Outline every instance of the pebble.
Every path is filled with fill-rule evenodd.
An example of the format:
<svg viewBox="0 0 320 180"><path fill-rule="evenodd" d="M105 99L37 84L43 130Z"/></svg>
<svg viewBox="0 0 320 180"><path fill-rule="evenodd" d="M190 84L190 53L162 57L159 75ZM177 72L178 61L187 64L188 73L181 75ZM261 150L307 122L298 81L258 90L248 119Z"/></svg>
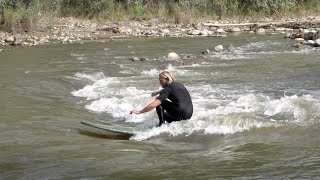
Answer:
<svg viewBox="0 0 320 180"><path fill-rule="evenodd" d="M309 28L301 28L297 33L293 28L278 27L256 28L247 26L235 27L221 27L207 26L204 24L231 23L227 21L190 24L177 24L161 23L157 20L151 20L148 22L140 22L136 21L130 22L124 22L101 24L100 25L89 21L74 19L76 18L61 18L60 20L62 25L57 25L45 28L45 32L41 34L31 35L26 34L22 35L0 32L0 45L14 45L31 46L52 43L62 43L67 44L76 42L83 43L83 40L95 40L104 39L99 42L106 42L115 38L134 37L194 37L201 36L208 37L212 36L221 37L225 37L229 33L239 32L252 33L261 33L263 34L267 32L271 33L282 32L288 38L295 39L298 41L306 41L311 40L315 41L314 46L320 46L316 40L320 38L320 27ZM231 22L240 24L242 22ZM16 41L15 40L16 37L20 37ZM218 47L219 51L222 47Z"/></svg>

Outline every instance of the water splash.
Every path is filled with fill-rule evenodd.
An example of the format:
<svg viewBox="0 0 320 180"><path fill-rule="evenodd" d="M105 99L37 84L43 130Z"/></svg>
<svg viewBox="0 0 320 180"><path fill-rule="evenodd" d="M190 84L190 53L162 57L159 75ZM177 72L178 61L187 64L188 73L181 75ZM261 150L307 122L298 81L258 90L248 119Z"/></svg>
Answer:
<svg viewBox="0 0 320 180"><path fill-rule="evenodd" d="M194 115L189 121L182 121L164 125L159 128L152 128L138 134L131 139L136 140L144 140L161 135L178 136L189 136L190 134L209 135L233 134L239 132L248 131L265 127L274 127L285 126L289 124L301 126L319 122L320 116L320 103L319 99L310 95L304 95L300 96L296 95L288 96L285 95L279 99L260 93L249 93L244 89L227 88L226 86L214 86L207 84L190 84L187 88L190 90L194 105ZM105 112L112 116L115 120L146 124L157 123L157 114L153 111L140 115L129 115L130 110L135 109L142 109L155 98L150 97L151 91L138 88L140 83L146 83L139 77L105 77L103 73L86 74L78 73L74 76L90 83L80 89L71 93L75 96L87 98L87 103L85 106L87 109L98 113ZM180 76L192 74L190 70L179 69L170 65L169 68ZM140 72L142 76L153 76L159 73L159 70L154 69ZM135 81L136 86L127 86L131 81Z"/></svg>

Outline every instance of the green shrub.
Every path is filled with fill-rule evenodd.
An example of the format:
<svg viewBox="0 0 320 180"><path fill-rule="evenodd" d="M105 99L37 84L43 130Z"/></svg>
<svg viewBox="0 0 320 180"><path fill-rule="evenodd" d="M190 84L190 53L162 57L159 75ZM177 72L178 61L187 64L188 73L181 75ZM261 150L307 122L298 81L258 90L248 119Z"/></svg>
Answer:
<svg viewBox="0 0 320 180"><path fill-rule="evenodd" d="M5 1L1 1L0 4L0 10L2 18L1 23L1 28L6 31L8 32L12 32L17 30L21 30L28 31L32 29L33 25L37 18L37 15L39 11L39 7L38 4L37 4L32 1L28 1L24 0L25 4L20 1L16 0L10 1L12 0L7 0Z"/></svg>
<svg viewBox="0 0 320 180"><path fill-rule="evenodd" d="M121 20L146 20L156 18L161 20L179 23L186 23L198 19L222 19L226 16L232 18L258 18L272 15L270 16L310 15L320 14L320 0L129 0L40 0L0 0L0 28L4 29L7 31L13 31L18 29L27 30L32 28L33 24L37 21L38 13L56 16L72 16L77 17L116 21Z"/></svg>

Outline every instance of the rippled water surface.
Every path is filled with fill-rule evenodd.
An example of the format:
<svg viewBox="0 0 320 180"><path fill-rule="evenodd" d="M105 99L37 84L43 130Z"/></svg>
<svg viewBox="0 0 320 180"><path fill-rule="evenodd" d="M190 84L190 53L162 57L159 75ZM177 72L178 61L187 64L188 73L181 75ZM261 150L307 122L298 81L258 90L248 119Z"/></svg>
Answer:
<svg viewBox="0 0 320 180"><path fill-rule="evenodd" d="M1 103L0 120L0 179L26 178L31 179L88 178L123 179L180 179L261 178L265 179L296 178L312 179L320 176L320 143L319 139L320 117L320 49L305 46L301 51L294 51L291 46L294 42L279 35L258 36L254 34L223 38L169 38L116 40L103 43L94 42L81 44L7 48L0 52L0 97ZM167 124L159 128L153 128L139 133L128 140L104 136L103 132L99 132L79 124L83 120L109 122L124 125L142 127L153 127L157 122L157 117L154 111L140 115L130 115L129 111L135 108L142 108L155 98L150 97L151 92L160 88L157 78L161 70L169 70L189 89L194 103L194 115L190 120ZM200 54L206 49L211 49L219 43L227 47L232 43L235 48L234 52L225 51L205 57ZM186 64L180 65L167 61L166 57L169 52L176 52L182 56ZM144 62L134 62L129 60L133 56L149 58Z"/></svg>

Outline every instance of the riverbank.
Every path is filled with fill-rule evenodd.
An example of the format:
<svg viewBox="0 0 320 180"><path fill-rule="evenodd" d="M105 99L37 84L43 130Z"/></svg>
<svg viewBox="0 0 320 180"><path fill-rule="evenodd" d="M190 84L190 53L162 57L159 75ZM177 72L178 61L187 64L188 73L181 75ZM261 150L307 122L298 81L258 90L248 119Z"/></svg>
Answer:
<svg viewBox="0 0 320 180"><path fill-rule="evenodd" d="M87 41L107 41L120 38L139 37L192 37L196 36L211 37L224 37L231 33L254 33L265 34L282 33L285 37L295 39L300 44L308 44L314 46L320 46L320 16L310 16L297 19L274 20L270 19L264 19L256 22L246 21L234 21L230 20L220 21L202 21L197 23L187 24L164 23L157 19L146 21L114 22L98 22L73 18L57 18L53 19L45 18L40 19L35 27L32 31L20 33L12 33L0 32L0 45L25 46L32 46L53 43L55 44L60 43L66 44L71 43L83 43Z"/></svg>

